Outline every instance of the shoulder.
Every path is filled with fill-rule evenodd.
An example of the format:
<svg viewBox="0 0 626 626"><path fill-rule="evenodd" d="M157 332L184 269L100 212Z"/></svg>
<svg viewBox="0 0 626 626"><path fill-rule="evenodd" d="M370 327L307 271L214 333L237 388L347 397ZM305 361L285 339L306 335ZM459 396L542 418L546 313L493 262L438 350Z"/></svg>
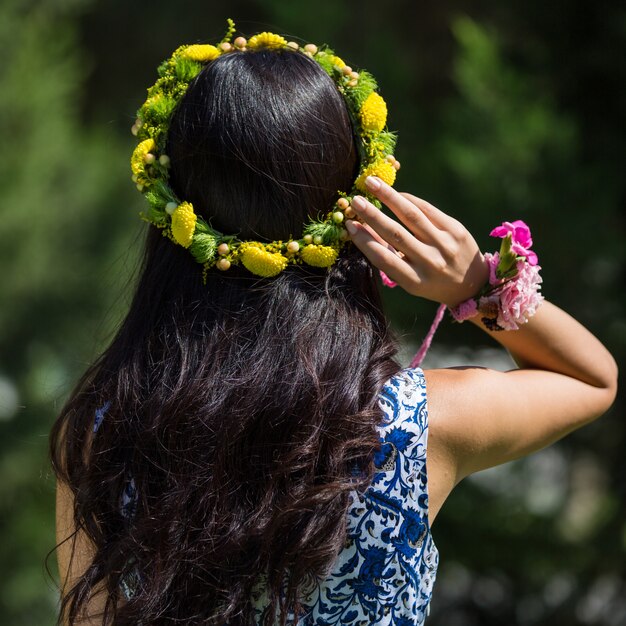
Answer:
<svg viewBox="0 0 626 626"><path fill-rule="evenodd" d="M512 399L516 392L505 372L478 367L460 367L424 371L428 393L431 425L430 434L431 457L429 467L432 482L441 490L443 499L467 475L511 459L504 452L502 439L512 425L501 418L509 412L508 405L517 403Z"/></svg>

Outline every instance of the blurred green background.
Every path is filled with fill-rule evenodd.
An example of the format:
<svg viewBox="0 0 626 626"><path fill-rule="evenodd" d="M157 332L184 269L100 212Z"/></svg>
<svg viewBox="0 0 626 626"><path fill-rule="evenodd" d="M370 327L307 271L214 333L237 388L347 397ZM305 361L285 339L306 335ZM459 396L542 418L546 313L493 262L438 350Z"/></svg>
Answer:
<svg viewBox="0 0 626 626"><path fill-rule="evenodd" d="M56 590L45 572L44 557L54 544L54 484L46 459L47 432L75 380L106 343L126 309L143 227L138 217L143 201L131 185L128 159L134 143L129 130L158 64L179 44L220 39L229 15L244 35L267 29L316 43L329 42L351 65L372 70L390 107L390 128L399 131L399 188L415 192L463 221L486 251L497 246L486 234L501 220L522 218L532 226L545 280L544 294L593 329L624 367L626 318L624 308L624 118L626 15L623 3L611 1L411 1L253 0L216 3L192 1L1 0L0 9L0 265L0 624L50 626L55 620ZM625 419L622 398L607 416L548 450L466 480L451 497L433 529L442 557L429 626L538 625L626 625ZM475 329L445 323L425 365L474 362L507 368L506 359ZM385 294L391 319L403 340L407 359L427 329L436 306L393 290Z"/></svg>

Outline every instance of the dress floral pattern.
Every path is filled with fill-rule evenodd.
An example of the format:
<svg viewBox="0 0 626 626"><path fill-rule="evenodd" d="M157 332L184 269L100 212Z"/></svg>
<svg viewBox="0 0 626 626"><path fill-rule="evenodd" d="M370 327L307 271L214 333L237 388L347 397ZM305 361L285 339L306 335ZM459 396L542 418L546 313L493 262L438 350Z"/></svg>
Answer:
<svg viewBox="0 0 626 626"><path fill-rule="evenodd" d="M340 625L364 626L368 625L417 626L423 624L428 612L439 559L428 522L428 499L426 465L428 422L425 381L421 369L405 369L393 376L384 387L379 399L384 415L384 421L380 428L381 448L373 460L377 469L372 484L363 494L353 493L348 513L348 539L329 576L313 589L304 603L307 610L300 620L302 626Z"/></svg>

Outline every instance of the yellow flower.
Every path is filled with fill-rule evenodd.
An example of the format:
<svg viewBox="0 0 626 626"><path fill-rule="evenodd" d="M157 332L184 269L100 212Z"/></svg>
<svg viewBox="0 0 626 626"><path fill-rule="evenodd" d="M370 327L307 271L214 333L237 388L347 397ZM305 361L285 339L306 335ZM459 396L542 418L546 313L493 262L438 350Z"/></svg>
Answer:
<svg viewBox="0 0 626 626"><path fill-rule="evenodd" d="M180 56L197 62L206 63L215 59L220 55L220 50L215 46L208 44L196 44L194 45L190 45L181 52Z"/></svg>
<svg viewBox="0 0 626 626"><path fill-rule="evenodd" d="M382 131L386 124L387 114L387 106L383 98L377 92L372 92L365 101L362 106L360 112L361 125L365 131L369 131L378 132Z"/></svg>
<svg viewBox="0 0 626 626"><path fill-rule="evenodd" d="M329 267L336 261L338 254L337 250L332 247L323 245L309 244L302 249L301 254L301 258L309 265L324 268Z"/></svg>
<svg viewBox="0 0 626 626"><path fill-rule="evenodd" d="M131 159L131 167L133 174L139 177L145 172L145 156L149 153L153 153L156 149L156 144L152 138L141 141L133 152Z"/></svg>
<svg viewBox="0 0 626 626"><path fill-rule="evenodd" d="M272 277L277 275L284 270L288 263L287 259L281 253L272 253L263 248L262 244L254 242L247 242L242 244L239 248L242 263L249 271L256 275L263 277Z"/></svg>
<svg viewBox="0 0 626 626"><path fill-rule="evenodd" d="M268 32L262 32L250 38L247 44L248 48L255 49L265 47L265 48L276 49L282 48L287 45L287 41L282 36Z"/></svg>
<svg viewBox="0 0 626 626"><path fill-rule="evenodd" d="M187 248L191 245L196 224L197 217L194 212L193 207L189 202L183 202L175 209L172 215L171 228L172 235L175 241L180 245Z"/></svg>
<svg viewBox="0 0 626 626"><path fill-rule="evenodd" d="M339 57L335 55L332 55L331 58L332 64L341 68L345 67L345 62Z"/></svg>
<svg viewBox="0 0 626 626"><path fill-rule="evenodd" d="M385 160L383 161L378 161L370 165L362 171L356 182L356 186L361 192L366 192L365 179L369 176L375 176L379 178L389 185L393 185L396 177L396 170L391 163Z"/></svg>

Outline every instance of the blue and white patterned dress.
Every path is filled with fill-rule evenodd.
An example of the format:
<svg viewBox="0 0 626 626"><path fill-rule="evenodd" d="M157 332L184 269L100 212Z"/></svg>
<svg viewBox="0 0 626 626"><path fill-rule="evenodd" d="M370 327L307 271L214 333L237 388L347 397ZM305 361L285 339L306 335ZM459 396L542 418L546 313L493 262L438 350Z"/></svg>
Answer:
<svg viewBox="0 0 626 626"><path fill-rule="evenodd" d="M379 427L381 448L374 458L376 470L372 483L363 495L353 491L347 517L347 541L327 578L308 591L304 602L305 612L298 623L302 626L348 625L353 626L421 626L428 614L439 558L430 530L428 519L428 499L426 461L428 430L428 417L425 381L422 370L409 368L396 373L385 385L379 397L379 403L384 413L383 423ZM131 478L120 502L125 517L132 517L136 496L134 482ZM262 592L254 599L258 620L267 602ZM123 585L126 597L132 597L134 584ZM98 414L94 431L103 418Z"/></svg>
<svg viewBox="0 0 626 626"><path fill-rule="evenodd" d="M336 560L329 576L312 590L304 601L306 611L299 622L302 626L343 625L420 626L428 614L439 558L429 527L426 462L428 423L425 380L421 369L405 369L394 375L383 388L379 400L384 413L384 422L379 428L382 447L373 460L377 469L372 483L364 494L353 493L348 511L348 541ZM262 597L257 599L258 618L265 603Z"/></svg>

